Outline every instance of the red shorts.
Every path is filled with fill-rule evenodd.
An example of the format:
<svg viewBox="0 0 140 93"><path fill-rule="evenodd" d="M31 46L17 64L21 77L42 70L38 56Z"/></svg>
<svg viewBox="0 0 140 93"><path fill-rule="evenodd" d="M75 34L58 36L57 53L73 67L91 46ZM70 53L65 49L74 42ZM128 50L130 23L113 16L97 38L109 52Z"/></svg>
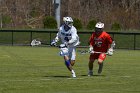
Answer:
<svg viewBox="0 0 140 93"><path fill-rule="evenodd" d="M91 54L89 59L91 60L100 59L104 61L106 57L106 54L104 53L99 54L97 53L93 53L95 54Z"/></svg>

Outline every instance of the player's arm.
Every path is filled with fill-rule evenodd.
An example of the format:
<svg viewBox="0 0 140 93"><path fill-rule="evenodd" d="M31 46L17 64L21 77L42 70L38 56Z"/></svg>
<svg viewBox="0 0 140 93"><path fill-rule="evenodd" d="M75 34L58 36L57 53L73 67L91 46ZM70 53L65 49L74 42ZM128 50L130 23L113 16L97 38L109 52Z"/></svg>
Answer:
<svg viewBox="0 0 140 93"><path fill-rule="evenodd" d="M59 40L60 34L60 30L56 35L55 39L51 42L51 46L56 46L56 44Z"/></svg>
<svg viewBox="0 0 140 93"><path fill-rule="evenodd" d="M89 52L92 53L94 49L93 50L94 44L94 36L93 33L89 40Z"/></svg>
<svg viewBox="0 0 140 93"><path fill-rule="evenodd" d="M114 52L113 48L115 47L115 41L112 39L110 35L107 37L107 38L109 46L108 51L107 50L108 55L112 56L113 54L113 50Z"/></svg>
<svg viewBox="0 0 140 93"><path fill-rule="evenodd" d="M113 39L111 46L110 44L110 48L112 48L112 50L115 46L116 45L114 40Z"/></svg>
<svg viewBox="0 0 140 93"><path fill-rule="evenodd" d="M54 42L58 42L59 41L60 33L61 32L58 32L54 40L56 41Z"/></svg>
<svg viewBox="0 0 140 93"><path fill-rule="evenodd" d="M115 42L109 34L107 37L108 45L109 43L109 48L112 48L112 50L115 46Z"/></svg>

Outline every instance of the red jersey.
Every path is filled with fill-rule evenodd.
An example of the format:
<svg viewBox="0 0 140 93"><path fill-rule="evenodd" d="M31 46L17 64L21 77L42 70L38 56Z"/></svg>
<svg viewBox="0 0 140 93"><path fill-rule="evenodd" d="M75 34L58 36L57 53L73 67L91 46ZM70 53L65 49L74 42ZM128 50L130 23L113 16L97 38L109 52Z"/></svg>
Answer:
<svg viewBox="0 0 140 93"><path fill-rule="evenodd" d="M110 35L104 31L98 36L96 35L94 31L92 35L90 38L89 42L92 47L93 45L94 51L101 52L107 52L107 51L110 46L111 43L112 45L112 41L113 41Z"/></svg>

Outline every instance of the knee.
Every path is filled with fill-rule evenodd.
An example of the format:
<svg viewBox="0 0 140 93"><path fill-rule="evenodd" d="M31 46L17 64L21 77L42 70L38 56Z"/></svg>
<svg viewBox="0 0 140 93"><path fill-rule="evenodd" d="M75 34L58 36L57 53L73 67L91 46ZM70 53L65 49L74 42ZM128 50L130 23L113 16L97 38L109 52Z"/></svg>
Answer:
<svg viewBox="0 0 140 93"><path fill-rule="evenodd" d="M103 60L99 59L98 60L98 64L102 64L103 62Z"/></svg>
<svg viewBox="0 0 140 93"><path fill-rule="evenodd" d="M95 60L89 60L89 64L93 64Z"/></svg>
<svg viewBox="0 0 140 93"><path fill-rule="evenodd" d="M72 67L73 65L74 67L75 62L73 59L71 62Z"/></svg>

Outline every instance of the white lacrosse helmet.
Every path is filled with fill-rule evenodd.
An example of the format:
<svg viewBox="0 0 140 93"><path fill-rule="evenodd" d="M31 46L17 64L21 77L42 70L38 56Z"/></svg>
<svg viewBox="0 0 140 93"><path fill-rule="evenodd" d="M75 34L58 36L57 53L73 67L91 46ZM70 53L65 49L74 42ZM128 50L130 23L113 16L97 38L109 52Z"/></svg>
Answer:
<svg viewBox="0 0 140 93"><path fill-rule="evenodd" d="M73 19L70 17L63 17L63 20L66 26L67 25L68 27L72 27L73 25Z"/></svg>
<svg viewBox="0 0 140 93"><path fill-rule="evenodd" d="M104 28L104 23L99 22L97 23L96 23L95 27L98 28L102 28L100 29Z"/></svg>

